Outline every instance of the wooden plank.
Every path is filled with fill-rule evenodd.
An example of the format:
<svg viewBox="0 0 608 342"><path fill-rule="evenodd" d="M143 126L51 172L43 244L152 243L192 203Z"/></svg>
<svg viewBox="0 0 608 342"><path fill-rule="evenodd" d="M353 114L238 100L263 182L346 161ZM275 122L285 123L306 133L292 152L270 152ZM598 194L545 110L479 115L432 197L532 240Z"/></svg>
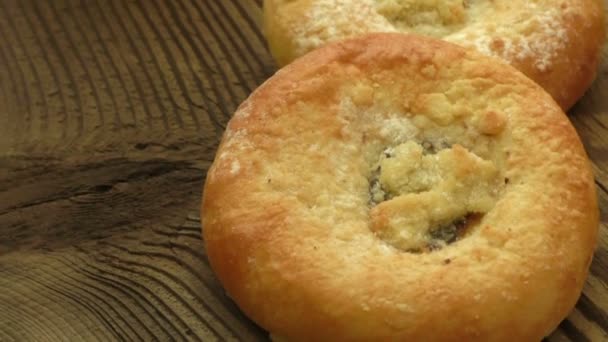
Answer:
<svg viewBox="0 0 608 342"><path fill-rule="evenodd" d="M201 243L198 212L202 182L226 123L240 102L276 70L260 32L262 0L199 1L189 0L91 0L84 2L77 0L0 0L0 228L0 340L173 340L267 340L267 334L246 318L225 295L211 270ZM608 52L606 48L599 76L591 90L569 114L588 151L596 173L601 209L600 240L588 281L577 307L547 341L607 340L608 320Z"/></svg>
<svg viewBox="0 0 608 342"><path fill-rule="evenodd" d="M0 98L3 110L0 120L0 282L0 340L104 340L115 339L142 340L264 340L267 335L244 317L224 294L209 267L202 247L198 212L202 182L226 122L238 104L275 70L258 29L260 10L256 4L239 2L149 1L6 1L0 1Z"/></svg>

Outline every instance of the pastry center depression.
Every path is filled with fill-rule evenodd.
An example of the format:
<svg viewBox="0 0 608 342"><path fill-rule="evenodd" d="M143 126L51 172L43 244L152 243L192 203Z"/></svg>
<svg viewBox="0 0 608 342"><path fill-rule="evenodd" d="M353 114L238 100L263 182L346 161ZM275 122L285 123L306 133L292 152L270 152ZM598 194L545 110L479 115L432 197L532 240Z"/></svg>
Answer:
<svg viewBox="0 0 608 342"><path fill-rule="evenodd" d="M444 143L418 143L410 141L400 145L386 149L372 168L370 180L371 228L378 237L397 248L414 253L427 252L441 248L464 237L469 229L478 222L484 214L490 211L496 203L500 187L500 178L499 171L492 161L485 160L458 144L450 146Z"/></svg>
<svg viewBox="0 0 608 342"><path fill-rule="evenodd" d="M471 5L469 0L375 0L376 8L379 14L383 16L397 28L406 32L413 32L436 37L442 37L460 28L467 21L467 12Z"/></svg>

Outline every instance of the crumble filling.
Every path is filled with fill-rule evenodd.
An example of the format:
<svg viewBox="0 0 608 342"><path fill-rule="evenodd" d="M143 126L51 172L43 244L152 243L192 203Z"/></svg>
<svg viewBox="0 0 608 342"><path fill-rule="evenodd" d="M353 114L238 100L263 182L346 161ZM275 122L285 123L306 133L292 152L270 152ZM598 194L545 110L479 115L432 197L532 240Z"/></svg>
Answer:
<svg viewBox="0 0 608 342"><path fill-rule="evenodd" d="M485 160L458 144L450 145L445 142L422 142L408 141L397 146L388 148L382 152L376 165L373 165L370 181L370 197L372 229L378 237L397 248L414 253L427 252L439 249L464 237L467 231L480 220L483 215L491 210L496 203L501 186L499 170L492 161Z"/></svg>

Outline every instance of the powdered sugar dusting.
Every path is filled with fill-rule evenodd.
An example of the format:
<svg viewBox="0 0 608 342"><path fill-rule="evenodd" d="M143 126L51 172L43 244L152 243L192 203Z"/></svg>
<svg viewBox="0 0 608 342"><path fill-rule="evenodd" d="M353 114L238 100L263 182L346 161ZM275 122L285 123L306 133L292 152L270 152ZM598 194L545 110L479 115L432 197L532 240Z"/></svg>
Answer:
<svg viewBox="0 0 608 342"><path fill-rule="evenodd" d="M227 158L231 158L234 153L242 153L244 150L253 148L251 141L247 138L248 133L246 129L234 130L228 129L225 134L224 142L222 148L223 152L217 157L217 161L221 161Z"/></svg>
<svg viewBox="0 0 608 342"><path fill-rule="evenodd" d="M576 9L571 8L565 9L530 2L508 9L496 10L492 1L475 1L467 9L466 22L454 32L443 36L443 39L462 45L472 47L484 54L501 58L511 63L531 60L536 69L542 72L548 71L568 43L568 34L563 21L563 12ZM301 55L322 45L329 42L371 32L386 32L413 31L406 28L398 28L378 12L378 1L374 0L314 0L305 14L306 24L294 28L296 53Z"/></svg>
<svg viewBox="0 0 608 342"><path fill-rule="evenodd" d="M380 135L387 139L394 141L399 144L406 141L411 139L418 134L418 129L412 124L410 119L402 115L396 114L386 118L382 118L377 122L380 122Z"/></svg>
<svg viewBox="0 0 608 342"><path fill-rule="evenodd" d="M234 116L235 117L247 118L250 114L252 110L252 108L251 101L247 100L246 101L242 103L242 104L235 113Z"/></svg>
<svg viewBox="0 0 608 342"><path fill-rule="evenodd" d="M211 174L212 177L217 177L221 169L228 169L231 175L237 175L241 169L241 163L235 158L238 154L242 154L245 150L254 148L248 137L248 133L246 129L233 130L227 129L221 149L222 152L217 155L215 163L221 163L226 166L221 168L216 167Z"/></svg>
<svg viewBox="0 0 608 342"><path fill-rule="evenodd" d="M234 175L238 173L240 169L240 164L238 160L233 160L231 164L230 171L231 174Z"/></svg>
<svg viewBox="0 0 608 342"><path fill-rule="evenodd" d="M568 43L568 34L563 23L561 12L556 9L541 9L535 4L531 3L526 5L523 9L492 24L485 22L477 22L454 34L445 37L446 40L467 46L471 46L483 54L499 57L511 62L521 62L532 59L536 69L542 72L548 71L555 60L566 47Z"/></svg>
<svg viewBox="0 0 608 342"><path fill-rule="evenodd" d="M305 25L296 28L296 37L297 53L301 55L320 46L325 43L354 36L371 32L397 32L396 28L386 20L383 16L379 15L375 9L373 0L362 0L358 1L346 0L319 0L312 3L309 11L305 14L308 20Z"/></svg>

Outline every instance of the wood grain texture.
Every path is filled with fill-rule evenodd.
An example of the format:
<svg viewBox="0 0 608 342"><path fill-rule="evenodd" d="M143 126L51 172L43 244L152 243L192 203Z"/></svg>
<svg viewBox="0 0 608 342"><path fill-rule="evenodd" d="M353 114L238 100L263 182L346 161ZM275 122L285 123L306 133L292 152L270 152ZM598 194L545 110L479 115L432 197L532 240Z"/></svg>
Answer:
<svg viewBox="0 0 608 342"><path fill-rule="evenodd" d="M0 0L0 341L113 340L267 340L267 334L244 317L224 293L210 269L201 240L198 212L202 183L225 125L240 102L275 71L260 30L262 0ZM608 341L608 117L608 49L597 82L570 114L594 164L601 207L600 241L584 292L575 310L547 340L552 341Z"/></svg>

